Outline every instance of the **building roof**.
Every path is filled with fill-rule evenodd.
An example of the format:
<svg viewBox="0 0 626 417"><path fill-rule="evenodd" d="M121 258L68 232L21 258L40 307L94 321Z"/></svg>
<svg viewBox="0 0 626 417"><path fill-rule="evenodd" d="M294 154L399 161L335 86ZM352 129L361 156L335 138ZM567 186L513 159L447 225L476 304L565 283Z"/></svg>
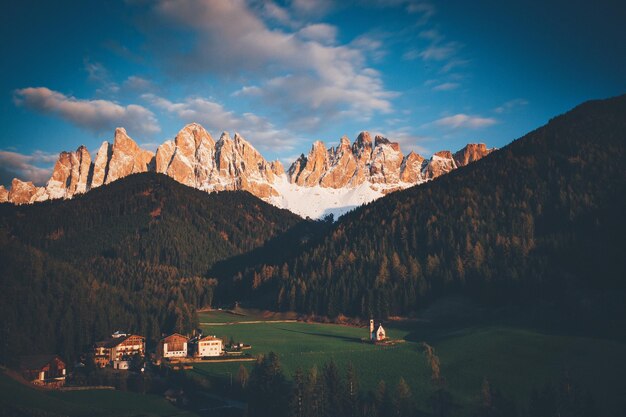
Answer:
<svg viewBox="0 0 626 417"><path fill-rule="evenodd" d="M173 334L167 336L162 339L161 338L161 342L167 342L169 339L174 338L182 338L186 340L187 342L189 339L187 337L177 333L173 333Z"/></svg>
<svg viewBox="0 0 626 417"><path fill-rule="evenodd" d="M96 342L94 346L99 347L112 348L119 345L130 338L134 336L137 337L141 337L143 340L143 336L136 335L130 334L128 334L124 336L113 336L105 340Z"/></svg>
<svg viewBox="0 0 626 417"><path fill-rule="evenodd" d="M212 335L208 335L198 339L198 341L202 341L217 340L222 341L221 339L216 337L217 336Z"/></svg>
<svg viewBox="0 0 626 417"><path fill-rule="evenodd" d="M21 356L19 359L19 363L20 369L25 370L31 370L40 369L52 362L56 359L65 365L65 363L58 355L52 354L40 354L42 355L37 355Z"/></svg>

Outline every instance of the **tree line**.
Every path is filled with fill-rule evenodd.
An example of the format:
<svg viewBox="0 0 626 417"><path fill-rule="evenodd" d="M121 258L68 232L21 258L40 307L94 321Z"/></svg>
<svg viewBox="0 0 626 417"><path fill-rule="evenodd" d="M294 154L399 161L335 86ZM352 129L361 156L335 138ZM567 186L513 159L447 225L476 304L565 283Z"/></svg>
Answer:
<svg viewBox="0 0 626 417"><path fill-rule="evenodd" d="M283 373L278 355L271 353L258 359L249 376L242 366L236 380L248 397L248 417L334 417L338 416L355 417L408 417L425 415L441 417L461 415L469 415L475 417L599 417L599 411L592 396L580 389L576 382L565 373L555 384L549 383L533 389L529 397L519 405L492 385L488 379L484 378L481 385L476 387L473 401L468 410L464 408L448 389L439 368L439 360L432 346L423 343L423 352L431 371L430 392L425 402L421 403L415 399L411 388L401 376L394 384L381 380L374 390L366 392L360 390L358 371L350 363L343 371L331 360L319 368L314 367L306 371L297 369L289 381Z"/></svg>

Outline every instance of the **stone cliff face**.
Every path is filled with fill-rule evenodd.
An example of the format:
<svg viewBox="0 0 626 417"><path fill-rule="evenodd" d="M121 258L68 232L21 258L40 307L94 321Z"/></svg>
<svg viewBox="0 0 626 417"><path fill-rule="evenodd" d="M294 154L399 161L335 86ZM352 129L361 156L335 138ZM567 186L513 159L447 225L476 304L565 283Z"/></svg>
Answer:
<svg viewBox="0 0 626 417"><path fill-rule="evenodd" d="M458 167L465 166L472 162L474 162L486 156L495 149L488 149L484 143L479 144L469 144L454 154L453 157Z"/></svg>
<svg viewBox="0 0 626 417"><path fill-rule="evenodd" d="M326 149L325 145L319 141L315 142L307 156L301 155L288 170L289 182L302 186L318 186L332 188L356 187L366 182L372 183L375 189L397 189L416 184L438 177L460 166L464 166L487 155L491 150L483 144L469 144L453 156L450 151L442 151L435 153L429 160L413 152L404 156L400 149L399 144L381 136L376 136L373 143L369 132L361 132L352 145L347 137L342 137L338 146Z"/></svg>
<svg viewBox="0 0 626 417"><path fill-rule="evenodd" d="M57 161L54 167L52 175L45 188L47 196L51 199L64 198L69 198L76 194L85 193L88 189L88 185L91 166L91 157L86 147L82 145L74 152L61 152Z"/></svg>
<svg viewBox="0 0 626 417"><path fill-rule="evenodd" d="M319 141L314 142L310 151L307 157L302 154L292 165L289 170L289 176L291 182L301 186L317 186L320 180L326 172L328 168L328 153L323 142Z"/></svg>
<svg viewBox="0 0 626 417"><path fill-rule="evenodd" d="M482 158L492 151L483 144L470 144L453 155L448 151L437 152L429 160L414 152L403 155L399 144L381 136L372 137L368 132L361 132L353 143L344 135L337 146L328 148L320 141L314 142L307 156L301 155L286 171L279 161L268 162L253 146L236 132L233 138L225 131L216 142L200 124L193 123L184 127L173 140L169 140L160 145L155 154L139 147L123 128L116 128L113 143L103 142L93 161L86 147L80 146L75 152L61 152L50 179L44 187L37 187L32 183L14 179L9 191L0 185L0 202L23 204L52 199L69 198L135 173L154 171L164 174L185 185L209 192L228 190L244 190L278 205L290 198L299 199L298 194L321 188L332 190L334 196L364 187L371 191L363 201L379 197L384 194L432 179Z"/></svg>
<svg viewBox="0 0 626 417"><path fill-rule="evenodd" d="M9 192L4 186L0 185L0 203L4 203L9 201Z"/></svg>
<svg viewBox="0 0 626 417"><path fill-rule="evenodd" d="M216 143L203 127L197 124L191 124L186 126L179 132L174 141L167 141L158 148L156 155L156 171L167 175L183 184L206 191L240 190L246 190L262 198L278 195L277 191L271 186L276 176L284 174L284 169L279 162L268 163L257 150L236 132L233 140L225 131Z"/></svg>
<svg viewBox="0 0 626 417"><path fill-rule="evenodd" d="M422 171L422 175L424 179L433 179L437 177L447 173L457 168L457 166L454 160L450 151L439 151L434 154L429 161Z"/></svg>
<svg viewBox="0 0 626 417"><path fill-rule="evenodd" d="M123 128L117 128L115 131L114 142L112 148L111 157L108 162L108 169L104 183L107 184L131 174L139 173L148 171L154 157L154 153L141 149L136 142L131 139Z"/></svg>
<svg viewBox="0 0 626 417"><path fill-rule="evenodd" d="M12 181L11 188L8 194L8 201L9 201L15 204L22 204L31 203L35 201L37 196L38 188L31 182L25 182L18 179L13 179Z"/></svg>

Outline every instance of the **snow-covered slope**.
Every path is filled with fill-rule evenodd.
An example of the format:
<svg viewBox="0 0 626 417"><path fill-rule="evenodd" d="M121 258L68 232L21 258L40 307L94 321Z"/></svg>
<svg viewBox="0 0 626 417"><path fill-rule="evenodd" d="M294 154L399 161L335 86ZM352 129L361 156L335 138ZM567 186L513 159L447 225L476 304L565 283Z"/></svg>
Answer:
<svg viewBox="0 0 626 417"><path fill-rule="evenodd" d="M385 195L385 191L390 191L399 187L381 187L377 184L373 184L369 182L364 182L355 187L332 188L319 186L302 186L289 182L287 174L277 178L273 185L280 195L272 197L266 200L275 206L287 209L303 217L309 217L313 219L319 219L331 214L336 218L357 207L377 199ZM415 184L402 183L401 189Z"/></svg>

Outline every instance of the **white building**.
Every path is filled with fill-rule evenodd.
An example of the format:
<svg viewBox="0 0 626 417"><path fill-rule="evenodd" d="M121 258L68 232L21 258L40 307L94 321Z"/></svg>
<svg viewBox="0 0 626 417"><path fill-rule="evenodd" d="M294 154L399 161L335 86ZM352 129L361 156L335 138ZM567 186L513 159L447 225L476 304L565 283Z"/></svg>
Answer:
<svg viewBox="0 0 626 417"><path fill-rule="evenodd" d="M197 348L195 351L195 356L200 357L206 357L219 356L223 354L223 341L215 336L206 336L201 338L197 342Z"/></svg>
<svg viewBox="0 0 626 417"><path fill-rule="evenodd" d="M386 333L382 325L382 323L379 324L378 328L375 329L374 321L372 318L370 321L370 326L369 330L370 340L373 341L381 341L385 339L386 339Z"/></svg>

